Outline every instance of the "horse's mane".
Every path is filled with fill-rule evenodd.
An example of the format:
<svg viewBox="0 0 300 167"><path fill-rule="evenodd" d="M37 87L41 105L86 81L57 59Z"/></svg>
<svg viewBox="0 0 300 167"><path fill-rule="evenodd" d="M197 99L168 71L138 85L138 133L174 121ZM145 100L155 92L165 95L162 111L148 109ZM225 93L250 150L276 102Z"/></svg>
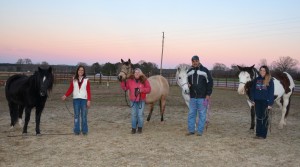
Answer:
<svg viewBox="0 0 300 167"><path fill-rule="evenodd" d="M177 69L182 69L187 68L188 69L192 66L185 64L180 64Z"/></svg>
<svg viewBox="0 0 300 167"><path fill-rule="evenodd" d="M250 75L251 79L257 78L256 77L258 73L258 71L254 66L254 65L250 67L242 67L238 66L238 67L241 73L242 72L248 72Z"/></svg>
<svg viewBox="0 0 300 167"><path fill-rule="evenodd" d="M53 87L54 77L52 73L53 72L46 72L46 70L41 70L43 71L35 71L33 75L29 76L28 80L28 84L29 82L30 86L32 86L37 89L40 89L40 77L42 77L41 73L42 74L46 74L46 76L48 79L47 81L49 82L49 86L47 90L50 92L51 92Z"/></svg>

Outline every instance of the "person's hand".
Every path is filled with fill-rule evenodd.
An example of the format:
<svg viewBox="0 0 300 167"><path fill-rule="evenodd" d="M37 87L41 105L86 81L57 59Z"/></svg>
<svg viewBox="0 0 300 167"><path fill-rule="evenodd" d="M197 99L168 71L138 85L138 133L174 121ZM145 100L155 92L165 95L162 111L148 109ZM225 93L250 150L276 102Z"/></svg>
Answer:
<svg viewBox="0 0 300 167"><path fill-rule="evenodd" d="M272 110L272 106L268 106L269 111L271 108Z"/></svg>
<svg viewBox="0 0 300 167"><path fill-rule="evenodd" d="M61 98L63 101L67 98L64 94Z"/></svg>
<svg viewBox="0 0 300 167"><path fill-rule="evenodd" d="M87 108L90 108L91 102L89 101L87 101Z"/></svg>
<svg viewBox="0 0 300 167"><path fill-rule="evenodd" d="M210 100L210 96L208 95L206 95L206 100Z"/></svg>

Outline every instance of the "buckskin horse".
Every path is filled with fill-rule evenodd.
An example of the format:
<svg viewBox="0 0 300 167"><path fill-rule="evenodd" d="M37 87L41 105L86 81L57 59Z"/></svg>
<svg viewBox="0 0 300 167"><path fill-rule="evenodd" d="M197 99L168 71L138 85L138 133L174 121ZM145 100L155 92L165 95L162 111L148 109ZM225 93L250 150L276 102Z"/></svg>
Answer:
<svg viewBox="0 0 300 167"><path fill-rule="evenodd" d="M279 72L273 77L274 85L274 100L277 104L282 112L281 120L280 121L279 125L279 129L282 129L285 124L286 126L286 118L289 112L290 106L291 96L293 92L295 85L295 84L291 76L286 72ZM239 76L238 74L239 80L238 93L241 94L246 94L247 98L247 102L251 110L251 125L250 129L254 129L255 123L255 112L254 107L253 107L249 98L250 94L250 89L253 83L253 80L258 76L258 72L256 68L254 68L254 65L250 67L245 67L237 66L240 71Z"/></svg>
<svg viewBox="0 0 300 167"><path fill-rule="evenodd" d="M5 89L6 99L7 99L10 112L11 122L11 127L13 128L18 119L21 126L23 110L25 109L25 123L23 127L23 134L27 134L27 128L30 118L32 108L36 107L36 114L35 118L36 126L36 135L40 135L40 122L41 114L43 110L48 96L48 92L52 90L54 78L52 72L52 66L47 69L41 69L39 66L38 71L35 71L33 75L29 76L18 74L12 76L8 78Z"/></svg>
<svg viewBox="0 0 300 167"><path fill-rule="evenodd" d="M151 92L148 94L147 95L146 100L146 104L150 104L150 109L149 113L147 117L147 121L150 121L151 117L154 107L155 102L159 101L160 103L160 108L161 122L165 121L164 120L164 114L166 103L166 99L169 93L169 86L168 82L163 76L159 75L155 75L148 78L151 88ZM118 80L121 81L125 81L133 72L133 66L130 59L126 62L122 59L121 60L122 65L121 68L120 72L118 75Z"/></svg>

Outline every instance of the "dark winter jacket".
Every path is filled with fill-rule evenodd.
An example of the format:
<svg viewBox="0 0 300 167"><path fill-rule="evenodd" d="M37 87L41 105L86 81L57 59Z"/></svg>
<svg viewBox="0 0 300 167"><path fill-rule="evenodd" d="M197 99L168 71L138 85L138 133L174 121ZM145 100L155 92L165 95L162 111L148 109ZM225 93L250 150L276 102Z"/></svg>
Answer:
<svg viewBox="0 0 300 167"><path fill-rule="evenodd" d="M274 101L274 84L273 79L270 80L269 85L270 86L263 85L263 82L264 78L260 76L253 80L252 88L251 86L250 100L254 101L255 100L267 100L268 105L271 106L273 105Z"/></svg>
<svg viewBox="0 0 300 167"><path fill-rule="evenodd" d="M209 71L209 70L200 64L200 66L198 67L193 67L187 71L188 77L188 81L191 86L190 87L190 97L193 98L204 98L208 95L210 96L212 93L213 84L213 80Z"/></svg>

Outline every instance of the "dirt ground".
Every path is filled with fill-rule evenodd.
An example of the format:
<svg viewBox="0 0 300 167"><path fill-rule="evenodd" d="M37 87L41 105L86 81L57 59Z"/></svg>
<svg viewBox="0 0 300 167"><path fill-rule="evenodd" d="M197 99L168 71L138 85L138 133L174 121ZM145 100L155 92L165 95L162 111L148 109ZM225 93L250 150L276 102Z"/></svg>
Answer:
<svg viewBox="0 0 300 167"><path fill-rule="evenodd" d="M278 126L281 114L277 106L275 106L271 124L271 131L266 140L253 139L254 132L249 130L250 124L250 114L244 96L238 95L236 91L231 90L215 89L213 93L210 112L210 122L207 129L202 136L185 136L187 129L187 109L181 96L179 87L171 86L165 114L165 124L160 124L159 107L156 106L150 122L145 124L142 134L130 134L131 129L130 120L130 109L126 105L124 94L117 84L105 85L92 85L92 106L88 113L89 132L87 136L80 135L76 136L72 134L73 118L67 108L73 112L71 98L65 103L60 100L68 85L55 85L42 115L41 124L42 136L35 136L35 112L32 113L28 129L29 136L22 136L22 130L18 125L13 129L9 131L10 118L3 85L0 90L0 166L100 166L188 166L272 166L300 166L300 96L293 96L291 108L287 123L283 130L279 130ZM145 117L149 114L146 107Z"/></svg>

